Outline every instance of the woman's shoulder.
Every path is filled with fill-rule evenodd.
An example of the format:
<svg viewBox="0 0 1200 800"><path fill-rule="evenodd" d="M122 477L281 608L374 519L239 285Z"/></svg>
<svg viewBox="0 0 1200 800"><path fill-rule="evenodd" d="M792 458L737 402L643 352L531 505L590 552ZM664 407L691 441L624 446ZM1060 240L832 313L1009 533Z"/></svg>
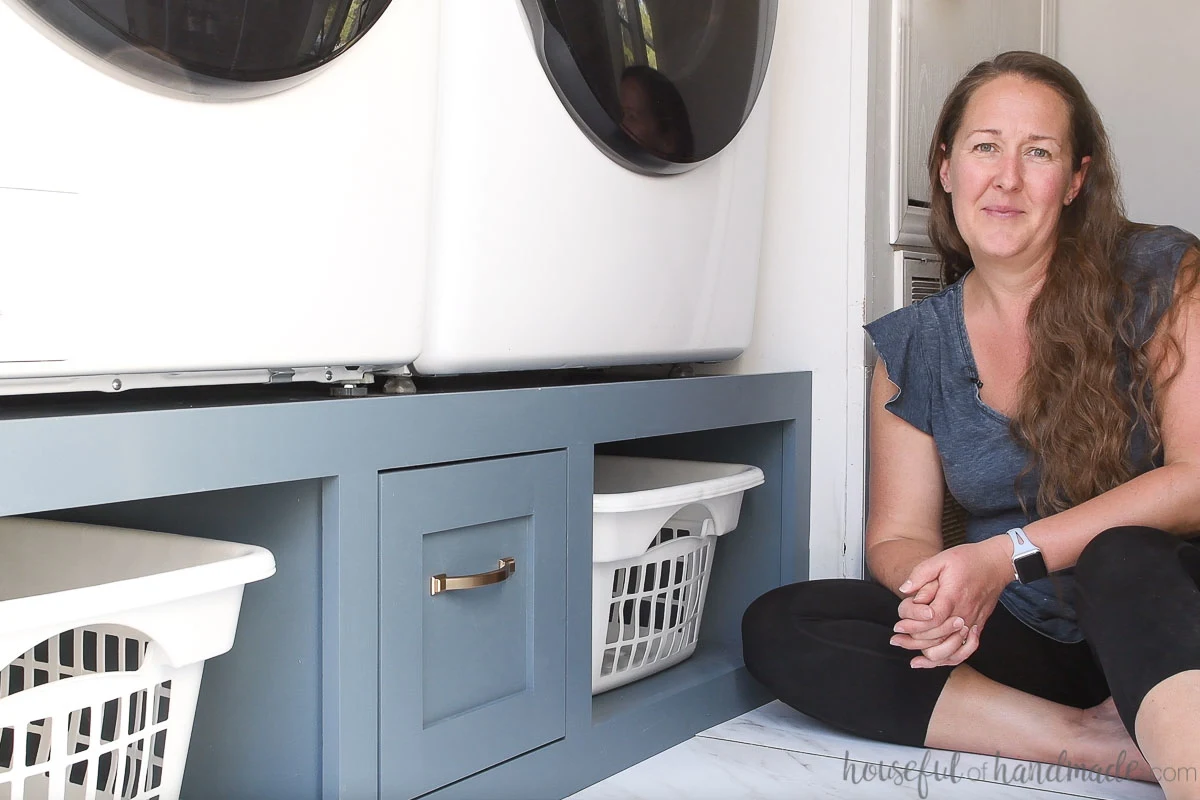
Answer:
<svg viewBox="0 0 1200 800"><path fill-rule="evenodd" d="M1151 250L1169 247L1184 243L1196 244L1198 240L1196 234L1173 225L1157 225L1142 223L1130 223L1127 233L1126 240L1127 246Z"/></svg>
<svg viewBox="0 0 1200 800"><path fill-rule="evenodd" d="M935 381L934 375L944 368L945 356L957 350L952 345L958 326L957 294L960 284L956 283L935 294L888 313L864 326L893 383L911 388L917 381L924 388L916 394L926 397ZM928 422L924 425L914 422L917 427L928 432ZM918 399L917 402L927 406L927 402Z"/></svg>
<svg viewBox="0 0 1200 800"><path fill-rule="evenodd" d="M864 326L884 364L889 381L897 386L899 391L884 405L887 409L925 433L932 435L934 414L932 398L939 380L937 375L944 366L944 358L948 350L943 348L943 343L956 329L957 313L955 303L957 288L957 283L937 293L889 313Z"/></svg>
<svg viewBox="0 0 1200 800"><path fill-rule="evenodd" d="M1200 242L1194 234L1174 226L1155 226L1135 224L1130 227L1121 245L1119 256L1124 278L1133 291L1132 310L1137 342L1144 342L1152 336L1172 300L1181 266L1187 253L1200 247Z"/></svg>
<svg viewBox="0 0 1200 800"><path fill-rule="evenodd" d="M1175 226L1167 225L1157 226L1142 224L1132 224L1122 243L1120 256L1129 278L1134 280L1173 277L1180 261L1189 250L1200 247L1200 240L1193 233Z"/></svg>

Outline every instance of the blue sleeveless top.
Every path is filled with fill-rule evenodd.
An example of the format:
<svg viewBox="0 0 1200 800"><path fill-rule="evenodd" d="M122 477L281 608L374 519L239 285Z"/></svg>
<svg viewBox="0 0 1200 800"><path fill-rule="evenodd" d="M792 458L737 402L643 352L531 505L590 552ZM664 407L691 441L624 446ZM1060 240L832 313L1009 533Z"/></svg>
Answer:
<svg viewBox="0 0 1200 800"><path fill-rule="evenodd" d="M975 543L1036 520L1037 470L1025 478L1020 489L1032 517L1024 514L1013 483L1027 462L1028 451L1009 434L1009 418L983 403L976 384L978 375L965 326L961 279L939 293L864 325L887 369L889 379L901 389L884 407L934 438L949 491L967 512L966 541ZM1127 273L1135 293L1135 330L1140 342L1150 338L1172 295L1178 265L1189 248L1200 246L1200 240L1179 228L1161 227L1132 233L1123 250ZM1084 637L1075 620L1073 568L1027 585L1014 581L1004 589L999 601L1017 618L1048 637L1064 642L1080 642ZM1148 459L1148 448L1143 427L1135 431L1132 455L1138 474L1160 465Z"/></svg>

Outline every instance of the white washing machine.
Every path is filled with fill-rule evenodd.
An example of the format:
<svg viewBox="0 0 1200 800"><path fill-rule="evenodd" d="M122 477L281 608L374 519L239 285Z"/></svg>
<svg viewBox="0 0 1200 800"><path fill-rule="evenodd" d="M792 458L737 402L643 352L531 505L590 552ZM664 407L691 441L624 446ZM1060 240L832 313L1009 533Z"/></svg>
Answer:
<svg viewBox="0 0 1200 800"><path fill-rule="evenodd" d="M437 59L438 0L0 0L0 95L6 115L0 134L0 214L4 248L0 273L0 394L87 389L112 390L154 385L294 380L353 381L369 368L401 367L414 361L421 341Z"/></svg>
<svg viewBox="0 0 1200 800"><path fill-rule="evenodd" d="M421 374L438 374L723 360L738 356L749 343L753 322L765 188L769 92L764 90L775 19L774 0L456 0L442 4L437 128L425 341L414 367Z"/></svg>

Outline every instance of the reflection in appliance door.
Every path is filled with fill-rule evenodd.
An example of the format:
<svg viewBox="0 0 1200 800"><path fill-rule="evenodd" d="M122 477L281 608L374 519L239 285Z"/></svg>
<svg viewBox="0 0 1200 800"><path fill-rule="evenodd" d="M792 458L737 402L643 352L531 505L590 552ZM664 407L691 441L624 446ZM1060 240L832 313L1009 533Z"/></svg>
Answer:
<svg viewBox="0 0 1200 800"><path fill-rule="evenodd" d="M639 171L671 174L713 157L730 143L748 118L765 77L776 5L766 0L690 0L684 3L659 0L539 0L536 9L526 0L527 10L543 23L543 63L560 95L578 123L609 156ZM590 109L598 105L615 125L599 124ZM553 49L559 37L570 57L562 58Z"/></svg>
<svg viewBox="0 0 1200 800"><path fill-rule="evenodd" d="M294 64L311 52L315 43L309 31L313 20L314 0L272 0L249 3L226 0L194 0L190 2L160 3L126 2L126 28L131 39L173 57L181 63L223 74L252 73L277 70L284 64ZM288 5L286 12L278 6Z"/></svg>

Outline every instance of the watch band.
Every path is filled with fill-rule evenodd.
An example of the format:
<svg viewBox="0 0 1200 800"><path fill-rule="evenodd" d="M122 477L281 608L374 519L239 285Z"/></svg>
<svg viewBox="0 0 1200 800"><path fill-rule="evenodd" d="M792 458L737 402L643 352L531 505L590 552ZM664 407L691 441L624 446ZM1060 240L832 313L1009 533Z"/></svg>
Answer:
<svg viewBox="0 0 1200 800"><path fill-rule="evenodd" d="M1017 558L1028 553L1041 552L1038 548L1030 542L1022 528L1018 527L1005 531L1012 541L1014 546L1013 559Z"/></svg>
<svg viewBox="0 0 1200 800"><path fill-rule="evenodd" d="M1016 527L1006 531L1013 545L1012 561L1014 570L1014 579L1024 584L1046 577L1048 573L1043 556L1039 548L1030 541L1022 528Z"/></svg>

